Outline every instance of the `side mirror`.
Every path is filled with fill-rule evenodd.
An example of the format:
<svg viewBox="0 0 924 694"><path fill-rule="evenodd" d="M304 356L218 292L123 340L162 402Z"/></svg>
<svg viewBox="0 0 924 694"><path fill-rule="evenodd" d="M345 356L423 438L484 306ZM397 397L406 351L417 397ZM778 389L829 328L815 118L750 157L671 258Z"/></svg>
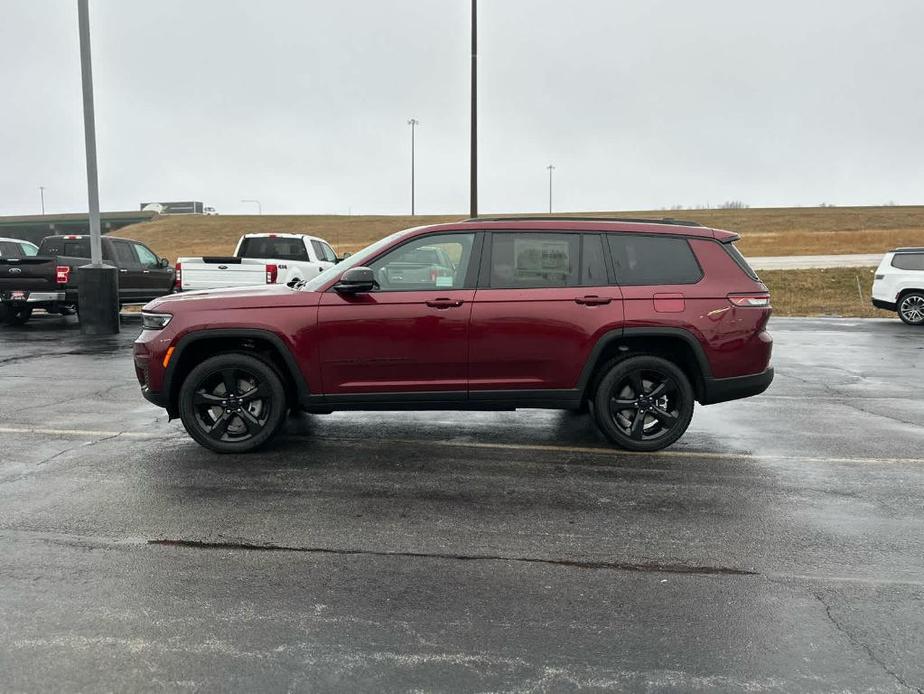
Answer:
<svg viewBox="0 0 924 694"><path fill-rule="evenodd" d="M336 285L332 288L339 293L350 293L350 294L371 292L375 287L376 283L373 270L367 267L355 267L345 271Z"/></svg>
<svg viewBox="0 0 924 694"><path fill-rule="evenodd" d="M166 258L160 258L159 261L158 266L163 269L166 269L170 267L170 263L168 259Z"/></svg>

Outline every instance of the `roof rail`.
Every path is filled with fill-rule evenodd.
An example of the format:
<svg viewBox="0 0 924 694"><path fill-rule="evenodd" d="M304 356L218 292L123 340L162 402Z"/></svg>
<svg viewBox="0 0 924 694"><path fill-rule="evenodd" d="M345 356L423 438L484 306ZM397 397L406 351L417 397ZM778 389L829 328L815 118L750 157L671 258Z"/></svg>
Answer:
<svg viewBox="0 0 924 694"><path fill-rule="evenodd" d="M560 221L564 222L573 221L638 223L696 227L704 226L698 222L666 218L632 218L610 217L563 216L537 215L488 217L473 217L463 221L468 222L492 222L515 221Z"/></svg>
<svg viewBox="0 0 924 694"><path fill-rule="evenodd" d="M909 252L913 253L924 252L924 247L902 247L893 249L888 252L899 253L905 253Z"/></svg>

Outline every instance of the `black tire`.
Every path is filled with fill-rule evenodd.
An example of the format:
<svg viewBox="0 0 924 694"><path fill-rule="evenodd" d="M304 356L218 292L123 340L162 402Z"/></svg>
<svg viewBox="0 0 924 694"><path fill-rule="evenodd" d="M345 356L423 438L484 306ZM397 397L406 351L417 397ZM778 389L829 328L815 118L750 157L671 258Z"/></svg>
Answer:
<svg viewBox="0 0 924 694"><path fill-rule="evenodd" d="M288 408L284 386L277 372L269 365L256 357L241 353L226 353L207 359L192 369L181 385L179 396L180 417L189 435L201 445L218 453L241 453L254 450L267 442L276 432L285 420Z"/></svg>
<svg viewBox="0 0 924 694"><path fill-rule="evenodd" d="M593 412L598 426L608 439L618 446L627 450L648 452L660 450L672 444L684 434L692 418L694 403L694 393L689 381L681 369L666 359L651 355L639 355L612 361L606 365L594 395Z"/></svg>
<svg viewBox="0 0 924 694"><path fill-rule="evenodd" d="M902 296L897 305L897 311L899 316L902 321L909 325L920 326L924 325L924 292L918 291L912 291Z"/></svg>
<svg viewBox="0 0 924 694"><path fill-rule="evenodd" d="M5 314L4 321L7 325L14 325L16 326L25 324L31 318L33 310L30 306L25 308L11 309Z"/></svg>

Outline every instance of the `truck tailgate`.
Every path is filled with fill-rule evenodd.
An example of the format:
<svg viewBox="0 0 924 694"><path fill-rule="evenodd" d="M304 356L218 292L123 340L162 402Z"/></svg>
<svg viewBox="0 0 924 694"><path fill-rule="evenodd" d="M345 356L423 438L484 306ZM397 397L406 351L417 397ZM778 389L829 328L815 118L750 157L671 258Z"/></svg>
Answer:
<svg viewBox="0 0 924 694"><path fill-rule="evenodd" d="M21 290L34 291L52 291L60 289L56 281L56 274L57 258L48 256L34 256L22 258L0 258L0 296L8 292Z"/></svg>
<svg viewBox="0 0 924 694"><path fill-rule="evenodd" d="M178 258L182 268L182 290L187 291L202 289L227 288L243 286L266 285L266 265L262 262L250 262L246 259L231 257L205 257L203 258Z"/></svg>

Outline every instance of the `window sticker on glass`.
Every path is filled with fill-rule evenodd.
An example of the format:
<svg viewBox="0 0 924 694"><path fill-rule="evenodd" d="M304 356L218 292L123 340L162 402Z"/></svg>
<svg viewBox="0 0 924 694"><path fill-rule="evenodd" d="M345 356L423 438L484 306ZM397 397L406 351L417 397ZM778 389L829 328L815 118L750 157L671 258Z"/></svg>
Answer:
<svg viewBox="0 0 924 694"><path fill-rule="evenodd" d="M515 268L519 277L533 273L541 274L556 273L568 274L570 270L569 245L566 241L549 241L532 238L517 238L514 243Z"/></svg>
<svg viewBox="0 0 924 694"><path fill-rule="evenodd" d="M435 276L435 287L440 288L452 288L454 284L454 278L451 276Z"/></svg>

